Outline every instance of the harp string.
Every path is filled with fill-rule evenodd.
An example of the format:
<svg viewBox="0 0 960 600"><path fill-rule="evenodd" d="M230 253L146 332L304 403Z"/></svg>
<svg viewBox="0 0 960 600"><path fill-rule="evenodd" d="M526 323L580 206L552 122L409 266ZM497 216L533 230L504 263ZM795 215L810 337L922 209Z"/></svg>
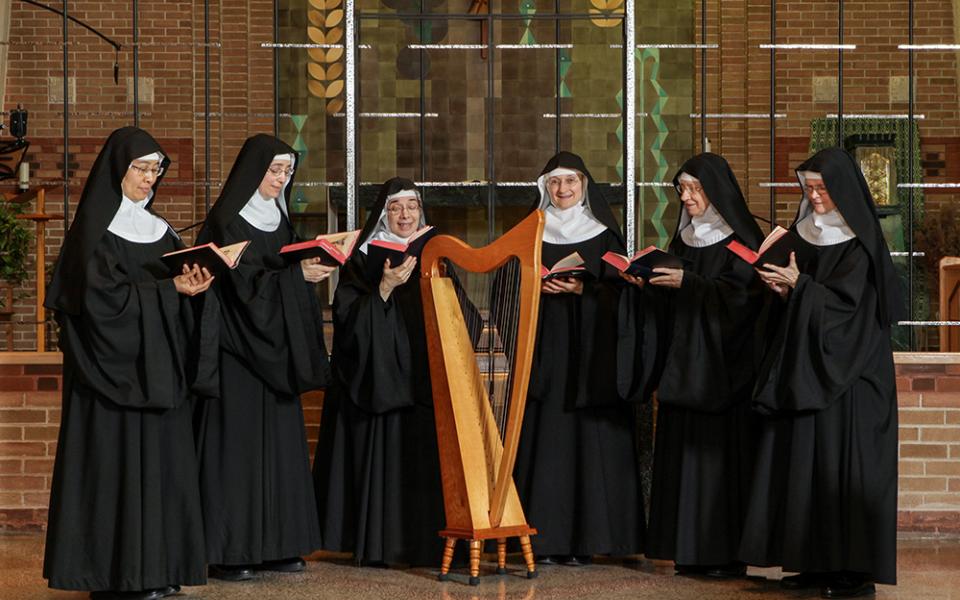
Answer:
<svg viewBox="0 0 960 600"><path fill-rule="evenodd" d="M481 378L497 429L497 434L502 440L505 432L514 380L520 304L520 261L514 257L493 272L488 274L468 272L457 265L448 264L448 271L454 278L454 286L464 320L472 340ZM483 422L479 424L485 435L488 424Z"/></svg>

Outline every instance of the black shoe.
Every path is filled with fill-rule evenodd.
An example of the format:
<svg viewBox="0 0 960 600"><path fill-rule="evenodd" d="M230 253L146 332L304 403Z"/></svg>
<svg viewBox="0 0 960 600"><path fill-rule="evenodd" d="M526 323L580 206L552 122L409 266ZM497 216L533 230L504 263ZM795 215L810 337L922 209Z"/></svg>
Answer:
<svg viewBox="0 0 960 600"><path fill-rule="evenodd" d="M91 592L90 596L91 600L159 600L164 597L165 588L163 589L155 589L139 591L101 591Z"/></svg>
<svg viewBox="0 0 960 600"><path fill-rule="evenodd" d="M563 558L565 558L562 564L573 567L586 566L592 564L592 556L588 555L572 555Z"/></svg>
<svg viewBox="0 0 960 600"><path fill-rule="evenodd" d="M256 576L255 571L248 566L242 565L209 565L208 576L211 578L235 582L253 580Z"/></svg>
<svg viewBox="0 0 960 600"><path fill-rule="evenodd" d="M282 572L286 573L301 572L306 569L306 562L300 557L291 557L293 558L265 561L257 566L257 570Z"/></svg>
<svg viewBox="0 0 960 600"><path fill-rule="evenodd" d="M548 566L552 566L560 564L559 557L552 555L539 555L541 556L536 556L535 560L536 564Z"/></svg>
<svg viewBox="0 0 960 600"><path fill-rule="evenodd" d="M367 568L382 569L388 569L390 568L388 563L384 561L380 560L372 560L362 559L358 564L358 566Z"/></svg>
<svg viewBox="0 0 960 600"><path fill-rule="evenodd" d="M856 574L842 573L831 577L825 585L821 589L821 597L826 598L850 598L875 595L876 591L874 583L864 575Z"/></svg>
<svg viewBox="0 0 960 600"><path fill-rule="evenodd" d="M181 586L177 585L168 585L163 591L163 596L165 597L174 595L179 594L181 590Z"/></svg>
<svg viewBox="0 0 960 600"><path fill-rule="evenodd" d="M780 587L784 589L794 590L807 589L822 587L825 582L825 574L821 573L800 573L796 575L783 577L780 581Z"/></svg>
<svg viewBox="0 0 960 600"><path fill-rule="evenodd" d="M745 577L746 573L746 564L735 562L724 565L707 567L703 573L706 577L725 579Z"/></svg>
<svg viewBox="0 0 960 600"><path fill-rule="evenodd" d="M675 571L676 575L684 576L701 575L705 574L707 567L701 565L697 565L675 564Z"/></svg>

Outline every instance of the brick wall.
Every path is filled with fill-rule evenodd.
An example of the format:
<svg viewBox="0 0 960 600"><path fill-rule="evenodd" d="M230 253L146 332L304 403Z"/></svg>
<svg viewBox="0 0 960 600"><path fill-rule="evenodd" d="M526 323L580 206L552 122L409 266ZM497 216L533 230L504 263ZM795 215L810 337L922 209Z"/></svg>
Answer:
<svg viewBox="0 0 960 600"><path fill-rule="evenodd" d="M707 36L700 38L700 2L696 2L696 41L721 45L719 50L708 50L706 113L770 113L770 51L758 46L771 42L770 0L711 0L707 1ZM845 113L890 114L907 113L906 84L897 80L908 75L907 53L896 46L907 43L907 1L846 0L843 43L857 45L856 50L844 52L843 108ZM806 156L810 120L837 112L836 96L819 96L815 93L814 78L837 78L837 51L778 50L776 54L776 112L786 116L776 120L776 181L793 181L792 168ZM924 167L924 182L958 182L953 175L960 160L953 147L960 138L960 111L958 107L957 54L952 52L915 52L915 112L926 117L919 123L923 156L931 168ZM713 151L727 156L756 215L765 216L769 213L769 191L757 185L770 180L769 151L770 119L708 120L707 131ZM834 0L777 0L776 44L838 44L838 3ZM915 0L915 44L956 43L954 2L939 0ZM777 193L778 221L790 221L796 208L797 190L780 188ZM945 203L958 200L953 190L926 190L927 202L934 210ZM701 111L699 94L696 95L695 112ZM695 132L699 139L699 120Z"/></svg>
<svg viewBox="0 0 960 600"><path fill-rule="evenodd" d="M159 212L180 228L203 218L205 211L203 180L206 175L204 147L203 2L174 0L139 4L139 62L141 126L153 134L174 160L171 172L165 178L156 205ZM216 114L211 123L211 201L216 199L219 189L216 185L226 175L244 138L255 133L273 131L273 119L261 115L273 112L273 51L259 47L262 42L272 42L272 0L211 0L210 27L211 49L211 112ZM132 75L133 61L132 4L87 0L69 3L70 15L86 22L121 44L119 85L113 82L114 49L76 24L69 29L69 64L76 91L70 109L70 211L73 215L85 179L96 153L112 129L133 123ZM61 16L16 1L12 4L8 70L4 111L21 104L30 111L28 133L31 146L28 156L33 182L63 184L63 133ZM34 350L35 284L31 279L18 292L14 350ZM46 255L49 275L63 240L62 220L48 224ZM47 193L47 212L62 212L63 193L59 188ZM13 192L13 185L0 186L0 192ZM191 241L195 230L185 234L185 241Z"/></svg>
<svg viewBox="0 0 960 600"><path fill-rule="evenodd" d="M930 354L898 354L896 358L900 425L900 458L899 521L901 530L960 533L960 355ZM0 530L40 530L45 524L51 473L60 415L60 354L0 353ZM304 394L302 399L311 459L316 446L323 396L322 392Z"/></svg>
<svg viewBox="0 0 960 600"><path fill-rule="evenodd" d="M30 354L0 353L0 530L39 530L45 526L53 463L55 458L61 408L61 361L59 353Z"/></svg>

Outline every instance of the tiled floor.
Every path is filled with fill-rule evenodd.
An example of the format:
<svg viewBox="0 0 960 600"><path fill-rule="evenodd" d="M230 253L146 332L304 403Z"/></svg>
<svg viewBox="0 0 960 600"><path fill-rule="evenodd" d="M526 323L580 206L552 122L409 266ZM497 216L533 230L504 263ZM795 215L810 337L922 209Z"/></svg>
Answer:
<svg viewBox="0 0 960 600"><path fill-rule="evenodd" d="M817 598L817 592L784 592L776 585L781 573L778 569L751 569L747 579L721 582L675 576L670 563L643 560L632 564L603 561L588 567L543 567L537 580L524 579L519 561L509 565L511 573L504 576L493 575L493 565L485 562L479 587L468 587L464 572L457 573L452 582L436 582L436 570L383 570L352 567L346 559L328 555L311 556L306 572L292 575L266 574L257 582L229 583L213 581L208 586L187 588L176 598L197 600L244 599L338 599L529 600L593 598L616 599L698 600L745 598ZM901 539L899 553L899 586L878 586L878 599L960 600L960 538L911 538ZM0 598L13 600L58 599L67 600L85 598L86 594L48 590L41 576L42 536L35 534L0 535Z"/></svg>

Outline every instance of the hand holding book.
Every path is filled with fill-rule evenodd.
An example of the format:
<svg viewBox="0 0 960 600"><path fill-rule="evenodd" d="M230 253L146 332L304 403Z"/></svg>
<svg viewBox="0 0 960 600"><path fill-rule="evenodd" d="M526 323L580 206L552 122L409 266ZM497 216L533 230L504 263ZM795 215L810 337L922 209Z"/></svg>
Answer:
<svg viewBox="0 0 960 600"><path fill-rule="evenodd" d="M206 267L202 268L195 264L189 268L185 263L182 267L182 273L173 278L174 284L177 292L189 296L194 296L204 292L209 288L213 281L214 277Z"/></svg>
<svg viewBox="0 0 960 600"><path fill-rule="evenodd" d="M310 283L318 283L329 277L332 272L336 270L337 266L327 265L323 264L323 260L319 257L314 257L310 258L305 258L300 261L301 269L303 274L304 280Z"/></svg>
<svg viewBox="0 0 960 600"><path fill-rule="evenodd" d="M407 282L414 271L418 260L416 256L408 255L403 260L398 266L392 268L390 257L386 258L383 264L382 275L378 288L381 298L385 301L388 299L394 289Z"/></svg>
<svg viewBox="0 0 960 600"><path fill-rule="evenodd" d="M786 267L782 267L769 263L765 263L762 268L755 269L762 281L773 291L778 294L781 298L785 298L791 289L795 288L797 284L799 276L799 270L797 265L795 252L790 252L789 257L789 262Z"/></svg>

